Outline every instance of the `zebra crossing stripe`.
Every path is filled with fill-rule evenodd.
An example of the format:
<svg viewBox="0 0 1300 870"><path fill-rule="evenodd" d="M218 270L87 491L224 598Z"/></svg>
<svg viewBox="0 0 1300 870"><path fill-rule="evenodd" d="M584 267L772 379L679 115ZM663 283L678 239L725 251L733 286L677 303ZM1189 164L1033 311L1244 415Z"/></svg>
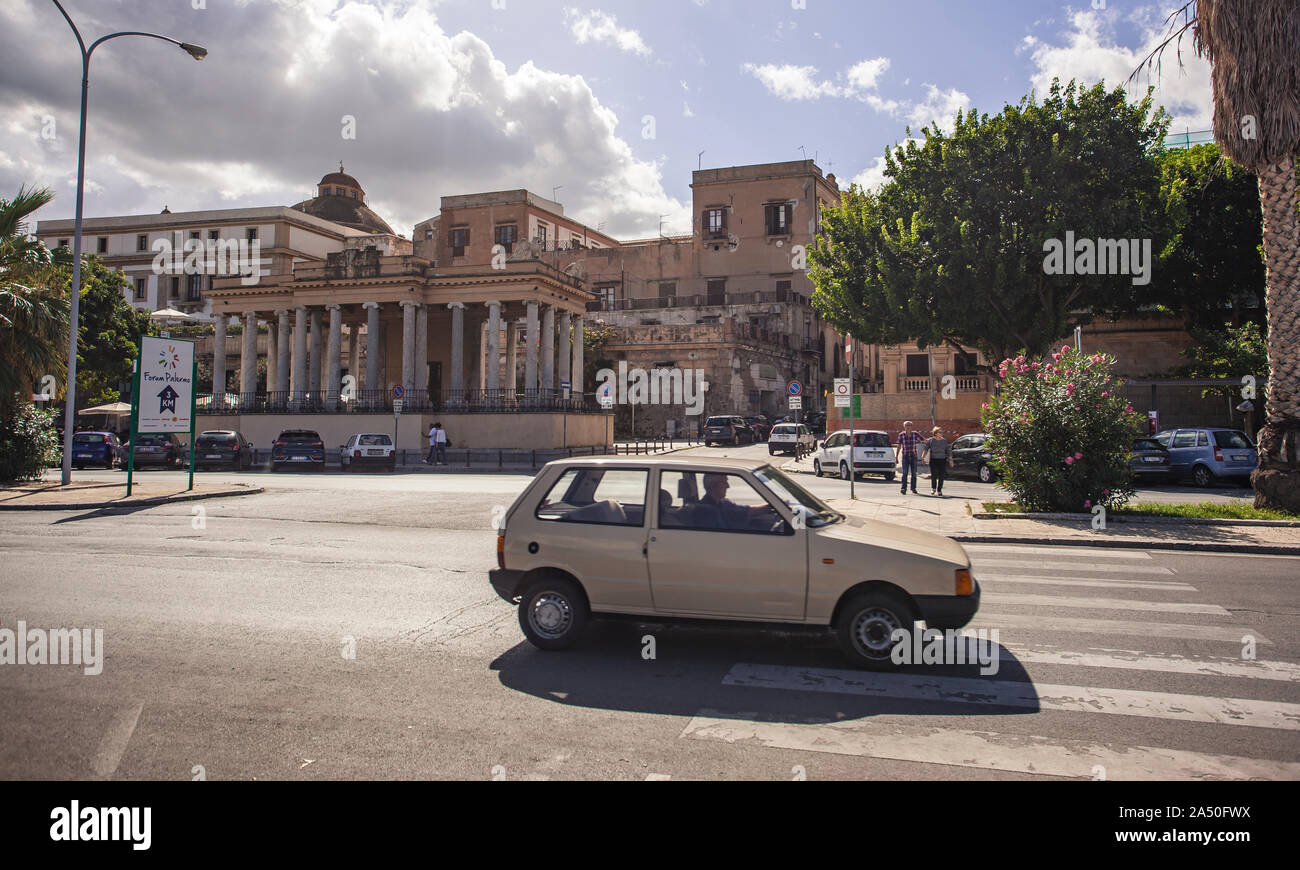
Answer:
<svg viewBox="0 0 1300 870"><path fill-rule="evenodd" d="M1016 629L1056 633L1061 632L1150 637L1162 637L1241 644L1247 635L1257 644L1272 644L1270 640L1249 627L1222 627L1218 626L1094 619L992 612L982 607L971 627L980 628Z"/></svg>
<svg viewBox="0 0 1300 870"><path fill-rule="evenodd" d="M1151 554L1144 551L1129 551L1106 548L1031 546L975 544L964 544L965 549L973 555L978 553L997 552L1024 553L1038 555L1059 555L1077 558L1084 554L1089 558L1141 560L1152 560Z"/></svg>
<svg viewBox="0 0 1300 870"><path fill-rule="evenodd" d="M1226 755L1208 754L1144 746L1125 746L978 731L891 724L873 721L798 722L766 721L755 713L724 713L707 709L699 711L686 725L680 737L759 745L773 748L1062 777L1135 781L1184 780L1300 780L1300 764Z"/></svg>
<svg viewBox="0 0 1300 870"><path fill-rule="evenodd" d="M972 559L973 566L977 569L981 567L1011 568L1054 569L1073 571L1119 572L1129 574L1152 574L1171 575L1175 573L1172 569L1163 566L1123 565L1108 564L1104 565L1092 565L1081 560L1066 562L1037 562L1031 565L1020 559Z"/></svg>
<svg viewBox="0 0 1300 870"><path fill-rule="evenodd" d="M1052 577L1026 576L996 573L990 574L976 571L976 578L981 585L1011 583L1054 586L1076 586L1117 589L1151 590L1177 592L1197 592L1196 587L1186 583L1172 581L1111 579L1075 577Z"/></svg>
<svg viewBox="0 0 1300 870"><path fill-rule="evenodd" d="M1119 599L1077 597L1062 597L1047 595L990 592L983 596L983 601L992 604L1027 606L1046 606L1111 610L1131 610L1151 612L1204 614L1231 617L1231 612L1217 605L1189 602L1156 602Z"/></svg>
<svg viewBox="0 0 1300 870"><path fill-rule="evenodd" d="M1300 664L1276 661L1253 660L1225 657L1187 657L1175 655L1154 655L1139 651L1108 649L1092 649L1078 652L1008 643L1000 651L1001 662L1077 666L1127 670L1135 670L1217 677L1256 679L1296 683L1300 681ZM973 639L976 635L975 630L965 629L962 634Z"/></svg>
<svg viewBox="0 0 1300 870"><path fill-rule="evenodd" d="M858 695L879 698L920 700L980 706L1025 708L1046 712L1098 713L1285 730L1300 730L1300 704L1120 689L956 677L927 676L913 673L882 673L739 663L722 679L723 685Z"/></svg>

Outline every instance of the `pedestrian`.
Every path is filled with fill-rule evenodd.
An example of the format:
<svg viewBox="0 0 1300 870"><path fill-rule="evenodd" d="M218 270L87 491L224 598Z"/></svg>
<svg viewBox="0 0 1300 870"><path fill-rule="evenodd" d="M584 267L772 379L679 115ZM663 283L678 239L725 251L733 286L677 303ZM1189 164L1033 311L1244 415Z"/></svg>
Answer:
<svg viewBox="0 0 1300 870"><path fill-rule="evenodd" d="M921 433L914 431L912 421L905 421L903 430L899 435L896 451L896 461L901 461L901 492L906 495L907 489L909 468L911 476L911 490L913 494L917 494L916 484L917 478L917 467L919 448L924 442Z"/></svg>
<svg viewBox="0 0 1300 870"><path fill-rule="evenodd" d="M949 443L944 437L944 431L941 427L935 426L932 431L931 437L924 442L924 452L930 466L930 478L932 495L937 494L941 496L949 457Z"/></svg>
<svg viewBox="0 0 1300 870"><path fill-rule="evenodd" d="M438 424L431 425L428 435L429 449L427 457L422 462L422 464L430 464L434 462L435 458L435 452L437 441L436 434L438 430Z"/></svg>
<svg viewBox="0 0 1300 870"><path fill-rule="evenodd" d="M447 436L446 431L442 428L440 423L435 423L432 432L434 440L434 447L436 451L436 464L447 465L447 458L446 451L450 442Z"/></svg>

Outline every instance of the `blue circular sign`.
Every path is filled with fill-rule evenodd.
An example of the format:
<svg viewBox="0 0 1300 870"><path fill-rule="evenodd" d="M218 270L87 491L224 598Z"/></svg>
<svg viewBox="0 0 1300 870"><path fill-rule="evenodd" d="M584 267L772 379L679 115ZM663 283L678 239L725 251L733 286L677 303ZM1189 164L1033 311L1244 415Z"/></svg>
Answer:
<svg viewBox="0 0 1300 870"><path fill-rule="evenodd" d="M392 392L395 399L401 399L404 395L404 390L403 385L397 384L393 386Z"/></svg>
<svg viewBox="0 0 1300 870"><path fill-rule="evenodd" d="M788 385L788 393L792 396L799 396L802 392L802 385L797 381L791 381Z"/></svg>

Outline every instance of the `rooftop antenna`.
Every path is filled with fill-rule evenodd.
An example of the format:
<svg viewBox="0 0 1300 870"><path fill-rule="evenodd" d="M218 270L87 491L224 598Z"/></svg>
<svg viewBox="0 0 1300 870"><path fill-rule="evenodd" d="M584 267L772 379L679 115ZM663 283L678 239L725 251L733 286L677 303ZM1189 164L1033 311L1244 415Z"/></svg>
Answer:
<svg viewBox="0 0 1300 870"><path fill-rule="evenodd" d="M801 145L797 147L800 149L804 159L805 160L807 159L805 146Z"/></svg>
<svg viewBox="0 0 1300 870"><path fill-rule="evenodd" d="M702 170L702 155L707 152L703 151L698 152L697 159L697 170Z"/></svg>
<svg viewBox="0 0 1300 870"><path fill-rule="evenodd" d="M665 214L659 216L659 234L660 238L665 238L663 231L663 219L669 215Z"/></svg>
<svg viewBox="0 0 1300 870"><path fill-rule="evenodd" d="M557 203L556 197L556 193L559 189L563 189L563 185L559 186L554 186L552 189L552 201Z"/></svg>

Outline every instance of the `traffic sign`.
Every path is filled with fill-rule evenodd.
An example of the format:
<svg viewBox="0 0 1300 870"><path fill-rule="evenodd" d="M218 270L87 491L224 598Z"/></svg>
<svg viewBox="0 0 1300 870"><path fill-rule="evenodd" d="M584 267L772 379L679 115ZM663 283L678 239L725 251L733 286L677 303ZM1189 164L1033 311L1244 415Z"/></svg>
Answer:
<svg viewBox="0 0 1300 870"><path fill-rule="evenodd" d="M393 400L393 411L396 416L402 413L403 404L403 400L399 398Z"/></svg>
<svg viewBox="0 0 1300 870"><path fill-rule="evenodd" d="M834 393L836 397L846 397L851 394L850 378L834 378Z"/></svg>
<svg viewBox="0 0 1300 870"><path fill-rule="evenodd" d="M392 389L392 394L395 400L399 400L403 398L404 394L404 387L400 384L395 384Z"/></svg>
<svg viewBox="0 0 1300 870"><path fill-rule="evenodd" d="M837 395L834 396L834 407L850 407L851 397L848 395Z"/></svg>
<svg viewBox="0 0 1300 870"><path fill-rule="evenodd" d="M599 404L603 407L612 407L614 403L613 384L608 381L597 388L596 393Z"/></svg>
<svg viewBox="0 0 1300 870"><path fill-rule="evenodd" d="M563 390L567 390L571 389L571 382L567 380L560 381L560 388Z"/></svg>
<svg viewBox="0 0 1300 870"><path fill-rule="evenodd" d="M802 392L802 386L800 382L796 381L791 381L788 385L788 392L790 396L795 397L801 396Z"/></svg>
<svg viewBox="0 0 1300 870"><path fill-rule="evenodd" d="M800 396L793 395L789 397L789 407L791 410L802 409L802 397Z"/></svg>

